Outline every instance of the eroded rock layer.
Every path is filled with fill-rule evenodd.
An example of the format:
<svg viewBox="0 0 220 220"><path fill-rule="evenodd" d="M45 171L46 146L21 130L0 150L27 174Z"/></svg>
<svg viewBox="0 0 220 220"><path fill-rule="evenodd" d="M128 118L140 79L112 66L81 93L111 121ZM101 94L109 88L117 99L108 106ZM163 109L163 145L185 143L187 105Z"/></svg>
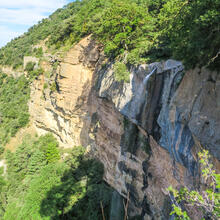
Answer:
<svg viewBox="0 0 220 220"><path fill-rule="evenodd" d="M219 169L220 152L219 148L220 140L220 77L217 73L202 69L197 69L185 72L182 63L173 60L130 68L130 83L117 82L114 77L113 63L108 62L103 65L104 59L99 47L91 38L87 37L74 46L60 62L57 68L50 66L52 73L50 79L42 77L34 82L32 86L31 99L29 106L33 122L40 134L50 131L55 135L63 147L71 147L83 145L89 148L94 155L103 162L105 169L105 180L123 196L130 199L129 216L139 215L144 219L169 219L170 201L165 188L171 185L176 188L186 185L192 189L198 182L198 166L196 154L202 146L208 149L215 158L215 166ZM199 217L198 213L191 212L194 218ZM45 88L45 83L49 84L49 88ZM55 86L55 90L49 89Z"/></svg>
<svg viewBox="0 0 220 220"><path fill-rule="evenodd" d="M62 147L72 147L87 144L88 129L87 122L89 123L89 119L87 103L92 84L93 70L99 57L99 50L92 40L88 37L79 42L76 46L71 49L60 62L44 64L44 68L52 72L49 79L43 76L40 77L40 79L33 82L31 92L31 99L29 105L29 110L35 126L40 134L43 134L48 131L53 133L58 139Z"/></svg>

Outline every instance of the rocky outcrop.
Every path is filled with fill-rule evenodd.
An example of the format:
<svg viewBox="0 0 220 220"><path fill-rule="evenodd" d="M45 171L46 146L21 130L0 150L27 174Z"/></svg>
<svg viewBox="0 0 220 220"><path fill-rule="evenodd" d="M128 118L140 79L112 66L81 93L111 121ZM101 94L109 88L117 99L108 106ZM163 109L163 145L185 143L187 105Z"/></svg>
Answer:
<svg viewBox="0 0 220 220"><path fill-rule="evenodd" d="M0 71L1 71L9 76L11 76L15 78L17 78L23 75L23 69L14 70L12 67L8 66L1 66L0 64Z"/></svg>
<svg viewBox="0 0 220 220"><path fill-rule="evenodd" d="M38 68L39 58L38 58L31 56L24 56L23 63L23 69L25 69L27 64L30 62L34 63L36 65L34 67L35 69Z"/></svg>
<svg viewBox="0 0 220 220"><path fill-rule="evenodd" d="M130 207L131 215L139 214L146 218L153 216L157 218L170 216L165 204L167 203L166 189L170 184L177 186L184 183L184 179L187 174L187 169L180 165L174 166L173 161L168 152L159 146L151 135L155 135L156 140L159 134L159 127L154 118L159 115L161 103L160 99L164 85L163 84L164 77L162 73L167 72L176 68L176 74L182 71L182 66L179 62L171 65L171 61L165 63L156 63L149 66L145 65L132 69L130 83L124 84L114 81L114 73L110 65L99 79L97 85L97 95L92 96L100 102L95 104L98 108L95 112L98 116L100 123L100 127L97 132L96 144L99 154L98 156L102 161L105 166L106 174L106 181L120 192L125 197L129 194L132 206ZM176 180L173 174L177 170L179 170L179 180ZM106 106L102 111L103 102ZM155 81L159 82L155 87L154 83ZM114 118L108 118L109 115Z"/></svg>
<svg viewBox="0 0 220 220"><path fill-rule="evenodd" d="M190 188L194 188L199 176L196 154L200 149L201 145L206 148L217 158L216 166L219 170L219 128L220 126L219 107L216 97L220 96L219 89L219 75L204 69L185 72L182 63L175 61L169 60L165 62L155 63L148 65L143 65L131 69L130 83L120 83L115 81L112 65L109 65L100 77L97 84L97 97L104 103L111 103L111 107L106 108L111 112L115 112L123 118L118 121L116 120L117 116L110 122L106 122L106 111L97 110L100 121L100 131L97 132L97 147L100 154L100 158L106 166L106 181L118 189L121 194L125 196L129 193L135 211L131 214L138 213L144 218L169 219L169 213L167 203L166 188L170 185L177 187L186 186ZM98 109L103 104L98 103ZM193 214L195 219L197 214ZM118 140L117 143L113 140Z"/></svg>
<svg viewBox="0 0 220 220"><path fill-rule="evenodd" d="M209 150L216 159L215 163L218 170L219 168L220 151L218 147L220 142L219 136L220 120L219 114L220 108L220 79L218 74L204 69L197 69L185 72L183 65L179 62L172 60L134 67L130 68L130 83L117 82L114 77L113 63L109 62L102 66L104 58L99 47L90 36L81 41L68 52L55 68L53 63L48 69L52 69L50 78L42 77L33 83L31 93L31 100L29 104L30 113L35 126L40 134L50 131L57 137L63 147L71 147L80 145L89 146L93 155L103 162L105 169L105 180L125 198L130 197L129 216L139 215L144 219L169 219L170 201L165 189L170 185L177 188L185 185L191 188L195 187L199 180L198 166L196 154L200 149L201 145ZM199 216L192 211L192 216ZM46 89L45 83L49 85Z"/></svg>
<svg viewBox="0 0 220 220"><path fill-rule="evenodd" d="M99 50L92 39L88 37L81 41L67 53L63 60L58 63L44 64L43 68L50 71L50 78L42 76L37 80L33 82L31 92L31 99L29 105L29 110L35 126L39 134L43 134L46 132L52 132L58 139L62 147L70 147L82 145L86 145L88 143L87 139L88 129L87 122L89 125L89 119L87 103L92 84L93 70L99 57Z"/></svg>

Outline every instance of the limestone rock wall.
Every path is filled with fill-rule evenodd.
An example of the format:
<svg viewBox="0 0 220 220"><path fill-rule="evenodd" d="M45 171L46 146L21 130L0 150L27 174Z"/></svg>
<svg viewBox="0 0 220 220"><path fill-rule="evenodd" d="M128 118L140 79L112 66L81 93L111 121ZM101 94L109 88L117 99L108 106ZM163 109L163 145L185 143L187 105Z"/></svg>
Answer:
<svg viewBox="0 0 220 220"><path fill-rule="evenodd" d="M125 198L129 195L130 201L129 216L139 215L144 219L169 219L170 203L166 188L171 185L177 188L185 185L193 189L199 181L198 165L196 155L201 145L210 150L214 157L217 169L219 169L220 152L219 148L220 140L220 113L220 79L218 74L204 69L196 69L192 71L185 72L182 63L172 60L130 68L130 83L117 82L114 78L113 63L109 62L102 66L104 58L100 48L90 36L85 38L72 48L60 62L57 68L53 68L50 78L41 77L32 84L31 99L29 107L33 123L40 134L50 131L57 137L63 147L72 147L80 145L89 146L93 155L103 162L105 169L104 179ZM199 214L192 211L193 219L199 219ZM56 92L50 89L55 81ZM50 86L45 89L45 82Z"/></svg>
<svg viewBox="0 0 220 220"><path fill-rule="evenodd" d="M99 102L111 104L110 112L117 112L121 118L119 122L115 118L111 119L111 123L105 119L111 113L108 113L97 110L100 121L100 132L98 129L96 142L100 157L106 167L106 181L115 187L121 194L125 196L129 193L133 206L130 210L132 215L139 213L145 219L169 219L169 199L166 192L166 188L170 185L174 186L178 188L185 185L190 188L195 188L199 181L199 174L197 154L201 149L202 146L208 149L216 159L216 169L219 170L219 155L220 151L219 146L220 109L217 99L220 95L219 88L220 79L218 74L204 69L185 72L183 65L179 62L172 60L131 68L130 83L120 83L115 81L113 69L111 63L99 77L96 87L96 93L93 97L98 97ZM198 219L202 216L192 210L193 219ZM115 125L120 126L120 131L115 129ZM95 104L100 108L101 104Z"/></svg>
<svg viewBox="0 0 220 220"><path fill-rule="evenodd" d="M81 41L67 53L59 63L53 64L44 64L44 68L51 70L50 77L49 79L43 76L33 82L31 90L31 99L29 103L29 110L35 126L39 134L43 134L47 132L52 132L58 139L62 147L72 147L87 144L87 133L88 126L86 126L87 122L89 123L90 119L89 119L87 103L92 83L94 64L98 61L99 55L99 50L89 36ZM86 135L83 134L82 130L84 131Z"/></svg>

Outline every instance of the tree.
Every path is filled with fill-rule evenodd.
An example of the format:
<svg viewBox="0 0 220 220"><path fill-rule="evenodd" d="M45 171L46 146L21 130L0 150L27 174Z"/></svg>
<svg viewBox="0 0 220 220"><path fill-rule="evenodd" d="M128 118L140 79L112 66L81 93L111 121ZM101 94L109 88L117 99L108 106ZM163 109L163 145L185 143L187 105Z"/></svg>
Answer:
<svg viewBox="0 0 220 220"><path fill-rule="evenodd" d="M97 27L94 31L95 36L104 44L104 49L106 54L114 57L124 52L124 51L128 51L136 47L136 44L139 42L140 38L149 37L148 33L152 24L152 20L150 15L148 14L148 10L140 5L139 5L133 1L128 0L126 1L114 0L111 5L101 12L102 16L99 16L100 19L95 26Z"/></svg>
<svg viewBox="0 0 220 220"><path fill-rule="evenodd" d="M9 77L5 74L0 74L0 113L1 117L0 130L0 144L5 145L3 144L7 143L11 136L14 136L19 129L26 126L29 121L28 104L27 105L30 95L30 91L27 79L23 76L16 79L12 77Z"/></svg>
<svg viewBox="0 0 220 220"><path fill-rule="evenodd" d="M4 152L4 147L0 145L0 154L1 156Z"/></svg>
<svg viewBox="0 0 220 220"><path fill-rule="evenodd" d="M160 12L159 17L159 30L158 34L160 43L164 46L164 42L166 41L166 45L171 51L173 56L178 59L182 60L188 68L192 68L196 66L196 65L205 66L218 69L220 66L220 31L219 27L220 19L220 1L218 0L167 0Z"/></svg>
<svg viewBox="0 0 220 220"><path fill-rule="evenodd" d="M59 160L60 158L59 149L58 151L57 144L51 143L49 143L47 147L46 154L46 159L48 162L49 163L55 162Z"/></svg>
<svg viewBox="0 0 220 220"><path fill-rule="evenodd" d="M205 189L200 192L195 190L191 191L187 188L183 188L179 191L174 189L170 186L168 189L171 200L173 204L173 211L169 214L173 215L174 213L177 219L183 219L188 220L190 219L186 211L183 211L182 206L183 204L186 209L191 206L198 208L202 210L205 218L212 219L218 219L220 216L220 195L218 190L220 189L220 174L216 174L215 170L213 170L213 164L210 163L210 156L206 150L204 150L198 154L200 160L201 168L202 172L203 184L201 188Z"/></svg>

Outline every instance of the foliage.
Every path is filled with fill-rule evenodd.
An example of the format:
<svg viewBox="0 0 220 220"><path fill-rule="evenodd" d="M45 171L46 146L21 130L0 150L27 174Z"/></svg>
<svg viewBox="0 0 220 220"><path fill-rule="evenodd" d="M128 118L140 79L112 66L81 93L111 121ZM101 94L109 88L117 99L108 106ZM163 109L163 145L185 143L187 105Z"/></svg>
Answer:
<svg viewBox="0 0 220 220"><path fill-rule="evenodd" d="M52 92L56 92L57 91L57 87L55 82L52 82L51 86L50 84L50 89Z"/></svg>
<svg viewBox="0 0 220 220"><path fill-rule="evenodd" d="M120 82L122 81L129 82L130 80L130 74L126 66L123 62L116 62L114 65L114 74L116 81Z"/></svg>
<svg viewBox="0 0 220 220"><path fill-rule="evenodd" d="M47 45L50 47L59 49L62 46L71 46L83 37L87 35L92 34L104 45L106 54L112 57L114 57L122 53L126 50L134 49L140 43L144 41L148 41L153 38L150 33L153 29L153 19L148 13L146 5L146 1L137 1L128 0L124 1L116 0L112 1L108 0L86 0L82 1L76 1L71 3L62 9L59 9L47 19L43 19L38 25L34 25L28 32L12 41L0 50L0 64L8 65L12 65L16 68L22 65L24 55L32 55L41 56L42 54L41 49L32 49L32 45L37 44L39 40L43 40L50 36Z"/></svg>
<svg viewBox="0 0 220 220"><path fill-rule="evenodd" d="M190 68L196 66L194 65L208 66L216 69L220 67L220 31L219 27L220 19L220 0L199 0L195 1L183 0L168 0L161 10L159 17L159 24L160 28L159 35L160 40L164 42L165 38L167 42L166 45L170 50L173 56L178 59L183 60L186 65Z"/></svg>
<svg viewBox="0 0 220 220"><path fill-rule="evenodd" d="M33 69L33 70L28 72L28 76L27 77L30 82L31 82L39 76L43 74L44 72L42 68L41 67L37 67L39 68Z"/></svg>
<svg viewBox="0 0 220 220"><path fill-rule="evenodd" d="M220 195L218 191L220 188L220 174L216 174L215 170L213 170L213 165L209 162L210 156L206 150L204 150L198 154L200 161L202 173L204 188L203 192L195 191L196 190L191 191L187 188L183 188L179 191L171 187L168 188L173 205L173 211L169 214L173 215L174 213L178 219L183 219L188 220L190 219L186 211L183 211L181 207L181 203L185 205L185 207L190 206L202 209L203 213L204 213L204 217L211 219L216 219L220 217Z"/></svg>
<svg viewBox="0 0 220 220"><path fill-rule="evenodd" d="M52 144L48 144L48 146L46 152L46 158L49 164L50 163L55 162L60 159L59 151L58 150L56 145Z"/></svg>
<svg viewBox="0 0 220 220"><path fill-rule="evenodd" d="M33 71L36 64L37 63L31 61L27 63L25 69L25 71L29 71L27 72Z"/></svg>
<svg viewBox="0 0 220 220"><path fill-rule="evenodd" d="M0 178L0 207L2 207L1 218L6 220L15 219L21 220L26 219L79 219L101 219L100 201L102 201L105 212L108 213L110 203L111 189L102 181L103 173L103 165L98 161L88 158L85 154L85 149L82 147L75 147L69 154L64 161L58 160L57 153L59 154L58 143L51 134L47 134L38 138L28 136L24 138L23 142L17 149L15 153L7 152L6 161L7 159L7 172L4 180ZM7 203L3 202L7 199Z"/></svg>
<svg viewBox="0 0 220 220"><path fill-rule="evenodd" d="M58 161L60 158L60 156L58 148L58 143L54 137L50 134L46 134L45 136L41 136L37 142L36 143L36 144L43 153L44 153L46 161L49 163Z"/></svg>
<svg viewBox="0 0 220 220"><path fill-rule="evenodd" d="M104 184L102 180L103 172L103 166L99 162L85 157L84 152L85 150L81 147L75 147L72 152L66 160L66 164L68 167L72 167L72 169L65 172L62 178L62 184L54 187L47 193L48 199L43 200L41 208L41 213L45 216L50 216L56 219L60 214L65 219L78 219L76 220L85 219L101 219L100 201L102 201L105 208L106 213L108 213L108 208L110 200L110 196L111 190Z"/></svg>
<svg viewBox="0 0 220 220"><path fill-rule="evenodd" d="M25 71L29 72L28 73L27 79L28 77L29 81L33 81L35 79L40 75L44 73L43 69L41 67L35 68L36 64L36 63L31 61L27 63L25 67Z"/></svg>
<svg viewBox="0 0 220 220"><path fill-rule="evenodd" d="M4 148L1 144L0 146L0 154L1 156L4 152Z"/></svg>
<svg viewBox="0 0 220 220"><path fill-rule="evenodd" d="M40 48L34 48L33 50L33 54L38 58L44 57L43 56L43 51L42 47L38 47Z"/></svg>
<svg viewBox="0 0 220 220"><path fill-rule="evenodd" d="M153 22L152 18L148 13L147 9L133 1L123 1L115 0L101 12L102 13L97 15L96 20L97 18L96 28L94 31L95 36L103 43L106 54L114 57L119 54L123 53L124 51L128 51L136 47L140 42L144 41L144 38L148 38L148 41L150 41L150 33L153 27Z"/></svg>
<svg viewBox="0 0 220 220"><path fill-rule="evenodd" d="M0 129L0 144L4 144L8 142L11 137L15 136L16 132L22 127L26 126L29 120L28 106L27 104L30 95L30 91L27 79L23 76L16 79L12 77L8 77L6 74L0 73Z"/></svg>
<svg viewBox="0 0 220 220"><path fill-rule="evenodd" d="M22 65L24 56L31 55L39 57L43 57L43 48L32 47L43 40L47 40L46 45L53 51L62 48L69 48L85 36L92 34L95 39L102 44L106 55L111 58L118 56L127 56L127 62L130 64L137 64L149 62L170 57L183 60L187 67L190 68L198 64L202 66L206 66L217 69L220 65L220 32L219 28L220 16L219 12L220 8L220 4L219 0L198 0L196 1L184 0L101 0L84 0L71 2L66 6L52 14L48 19L44 19L36 25L30 28L28 32L10 42L4 47L0 49L0 64L5 65L10 65L16 68Z"/></svg>
<svg viewBox="0 0 220 220"><path fill-rule="evenodd" d="M44 90L48 88L48 83L44 83L43 88Z"/></svg>

